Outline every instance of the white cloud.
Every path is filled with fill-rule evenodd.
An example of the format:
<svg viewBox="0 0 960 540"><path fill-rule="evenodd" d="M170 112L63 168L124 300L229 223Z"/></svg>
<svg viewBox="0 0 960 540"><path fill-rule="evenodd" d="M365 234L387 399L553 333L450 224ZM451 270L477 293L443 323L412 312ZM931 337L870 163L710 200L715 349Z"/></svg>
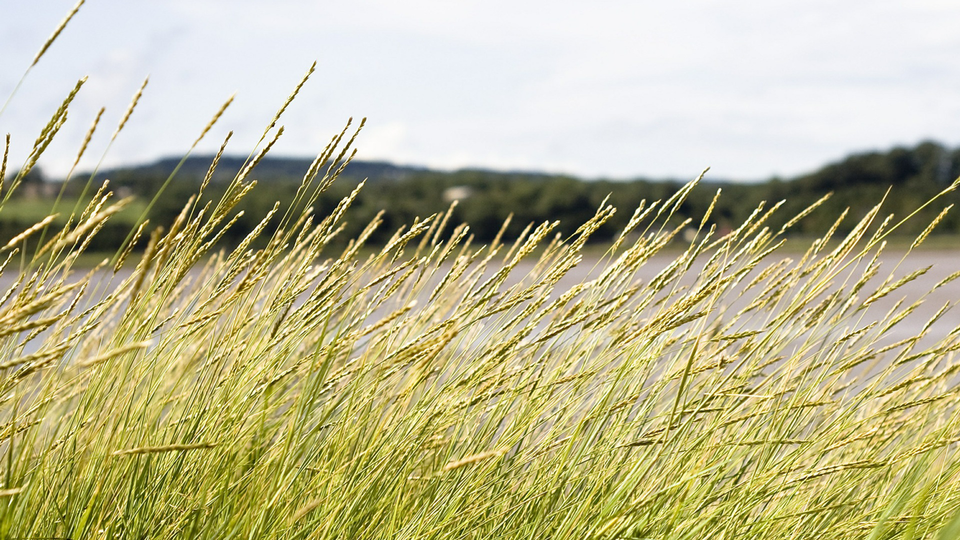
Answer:
<svg viewBox="0 0 960 540"><path fill-rule="evenodd" d="M107 161L149 160L160 155L182 153L219 103L234 90L240 93L222 128L236 130L234 151L245 152L311 61L319 60L319 70L284 120L288 132L278 149L287 154L314 155L349 116L371 118L359 144L361 155L446 167L467 165L560 170L587 175L689 175L712 163L717 176L748 178L801 172L851 151L934 138L958 145L956 91L960 84L960 3L944 1L788 0L767 3L702 0L671 2L595 1L519 1L361 0L333 3L237 0L169 0L146 3L103 0L88 4L24 85L0 123L0 130L14 132L15 150L21 154L77 76L91 75L61 142L51 149L52 168L69 161L98 106L106 105L112 123L145 74L152 82L135 118ZM42 10L27 2L0 7L0 99L11 89L36 49L74 0L49 0ZM210 152L220 143L213 137L201 149Z"/></svg>

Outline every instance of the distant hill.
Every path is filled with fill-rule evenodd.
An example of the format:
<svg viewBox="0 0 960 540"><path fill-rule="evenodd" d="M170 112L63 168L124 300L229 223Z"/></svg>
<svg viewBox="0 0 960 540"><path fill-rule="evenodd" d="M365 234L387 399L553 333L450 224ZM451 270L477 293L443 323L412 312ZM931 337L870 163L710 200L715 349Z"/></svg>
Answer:
<svg viewBox="0 0 960 540"><path fill-rule="evenodd" d="M382 161L361 161L355 160L349 164L342 175L343 179L402 180L416 174L428 171L426 167L404 166ZM263 158L254 170L252 178L268 181L300 180L313 162L312 158L274 157L268 156ZM108 179L136 177L167 177L172 173L180 162L180 158L163 158L154 162L142 165L126 166L103 170L97 175L97 179ZM183 163L177 173L177 178L185 180L200 180L205 176L214 157L213 155L189 156ZM223 182L231 180L240 170L247 157L233 156L223 156L212 178L212 182Z"/></svg>
<svg viewBox="0 0 960 540"><path fill-rule="evenodd" d="M796 212L828 192L834 193L822 214L837 214L848 207L852 217L860 217L885 197L882 219L889 212L903 218L953 182L960 174L960 149L951 149L934 142L925 142L913 147L898 147L882 152L878 151L855 154L825 166L814 172L786 180L770 181L756 185L754 200L758 196L771 201L787 199L786 213ZM954 211L939 225L938 230L960 232L960 213ZM931 211L935 213L948 204L960 202L960 193L956 191L945 196ZM925 226L924 220L933 218L926 211L907 231ZM825 222L811 229L811 233L823 228Z"/></svg>
<svg viewBox="0 0 960 540"><path fill-rule="evenodd" d="M315 200L315 208L321 215L332 210L364 177L371 181L354 201L341 237L352 238L382 209L382 227L371 238L371 242L385 241L396 228L422 217L445 211L454 199L460 201L452 220L468 224L477 241L489 241L498 233L505 218L514 216L505 234L508 238L519 233L529 223L558 220L561 234L571 234L606 200L620 210L592 238L609 242L626 223L638 205L668 198L684 184L677 180L585 180L567 175L478 169L443 171L372 161L353 161L347 167L341 179ZM891 213L901 217L908 215L960 176L960 149L952 149L930 141L914 146L854 154L802 176L749 183L713 180L696 187L679 208L677 217L702 218L719 187L723 192L709 219L722 231L740 225L763 200L768 207L784 199L784 207L765 223L775 230L828 192L834 192L830 201L790 229L794 235L822 235L846 209L848 217L836 228L838 233L846 232L878 202L885 200L878 223ZM255 196L246 198L237 209L245 212L230 235L242 238L277 201L292 201L301 177L311 164L311 159L269 157L262 160L250 177L259 181ZM205 174L213 156L189 157L152 207L149 217L154 224L171 223ZM110 179L112 186L151 201L180 160L171 158L147 164L102 171L97 177ZM898 231L904 234L918 234L947 204L960 204L960 192L955 191L925 210ZM243 165L244 157L224 156L206 196L216 198ZM953 212L939 223L936 233L960 234L960 212ZM9 230L22 231L21 223Z"/></svg>
<svg viewBox="0 0 960 540"><path fill-rule="evenodd" d="M960 149L950 149L935 142L924 142L912 148L896 147L890 150L856 153L812 172L786 179L771 179L765 182L750 182L751 186L772 183L791 187L785 190L794 194L806 194L869 186L895 186L918 182L932 186L945 186L960 175ZM385 161L353 160L345 170L341 178L355 180L403 180L420 175L450 175L467 174L491 177L520 177L545 180L558 177L572 178L568 176L535 171L503 171L481 168L468 168L455 171L441 171L421 166L399 165ZM251 177L266 181L299 180L312 163L312 158L267 156L258 164ZM170 157L145 164L124 166L101 170L97 175L98 179L122 177L168 177L180 162L180 158ZM198 180L204 177L214 155L202 155L186 158L176 176L183 180ZM223 156L213 178L214 182L229 181L239 171L246 159L242 156ZM712 179L710 183L723 185L734 183L726 180ZM658 181L676 182L676 179L662 179Z"/></svg>

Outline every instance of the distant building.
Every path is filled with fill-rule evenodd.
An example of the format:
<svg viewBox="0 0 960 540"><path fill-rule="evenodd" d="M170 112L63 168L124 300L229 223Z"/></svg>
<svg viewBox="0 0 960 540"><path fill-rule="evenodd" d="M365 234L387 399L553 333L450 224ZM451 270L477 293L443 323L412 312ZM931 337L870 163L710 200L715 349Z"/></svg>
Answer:
<svg viewBox="0 0 960 540"><path fill-rule="evenodd" d="M474 189L468 186L453 186L444 190L442 196L443 200L448 203L458 200L466 199L472 196Z"/></svg>

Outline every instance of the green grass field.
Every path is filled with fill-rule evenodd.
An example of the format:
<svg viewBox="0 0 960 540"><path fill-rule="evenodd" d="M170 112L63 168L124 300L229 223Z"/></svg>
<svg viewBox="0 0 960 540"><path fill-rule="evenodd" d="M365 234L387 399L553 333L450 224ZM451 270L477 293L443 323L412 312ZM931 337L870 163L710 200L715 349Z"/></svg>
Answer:
<svg viewBox="0 0 960 540"><path fill-rule="evenodd" d="M237 203L255 188L243 169L218 202L200 208L190 199L171 228L135 228L124 247L92 271L76 264L94 234L123 211L105 188L69 224L32 227L0 249L8 280L0 311L0 538L262 538L953 539L960 537L960 394L957 390L959 328L920 346L936 316L911 339L879 345L917 305L900 303L884 314L867 316L868 308L921 275L893 279L876 261L901 218L886 218L880 205L842 239L829 234L789 259L779 256L788 229L764 227L772 210L760 209L738 228L722 237L702 219L671 228L665 226L694 182L669 199L642 204L619 240L599 256L599 272L569 288L557 284L581 263L586 241L616 209L604 205L573 236L557 238L550 222L532 224L516 242L473 245L468 227L449 222L450 212L407 224L384 247L366 248L363 235L336 253L329 248L353 195L328 215L314 215L308 207L337 175L331 165L348 154L355 133L345 128L316 159L290 208L280 207L262 218L280 224L263 248L252 248L258 229L231 250L216 251L217 240L235 218ZM698 232L653 279L640 280L636 273L689 225ZM251 166L271 148L285 103L249 159ZM59 127L70 98L37 143L40 154ZM39 233L48 241L25 256L19 247ZM31 210L3 200L0 216ZM127 250L138 237L148 239L143 253ZM935 223L904 251L921 245Z"/></svg>
<svg viewBox="0 0 960 540"><path fill-rule="evenodd" d="M90 200L81 201L76 198L65 198L57 202L53 199L45 198L16 198L5 205L3 214L0 218L7 221L26 222L34 223L39 222L51 214L59 214L53 223L63 226L66 222L70 212L75 208L83 209L89 205ZM110 219L135 227L138 220L146 208L146 201L133 200Z"/></svg>

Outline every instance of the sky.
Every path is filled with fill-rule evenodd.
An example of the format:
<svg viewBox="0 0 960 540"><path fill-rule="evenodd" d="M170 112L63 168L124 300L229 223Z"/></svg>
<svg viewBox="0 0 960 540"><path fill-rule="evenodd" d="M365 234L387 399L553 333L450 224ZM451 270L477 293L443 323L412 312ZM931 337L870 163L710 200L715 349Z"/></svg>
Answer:
<svg viewBox="0 0 960 540"><path fill-rule="evenodd" d="M40 62L28 74L0 117L0 134L11 133L11 168L18 168L44 125L80 77L90 77L70 109L68 121L39 164L50 177L67 172L99 107L107 110L80 168L147 162L160 157L182 156L218 108L234 92L237 98L195 153L214 153L229 130L236 132L227 152L246 156L282 102L315 60L318 69L281 121L286 131L274 150L275 155L314 157L350 117L369 119L357 142L358 157L446 169L470 167L567 173L589 178L692 178L708 166L714 178L750 181L806 173L849 154L930 140L960 146L960 3L955 0L747 0L590 0L438 0L311 2L296 0L88 0ZM0 0L0 105L7 99L47 38L76 0ZM108 150L108 138L146 76L150 81L129 123Z"/></svg>

